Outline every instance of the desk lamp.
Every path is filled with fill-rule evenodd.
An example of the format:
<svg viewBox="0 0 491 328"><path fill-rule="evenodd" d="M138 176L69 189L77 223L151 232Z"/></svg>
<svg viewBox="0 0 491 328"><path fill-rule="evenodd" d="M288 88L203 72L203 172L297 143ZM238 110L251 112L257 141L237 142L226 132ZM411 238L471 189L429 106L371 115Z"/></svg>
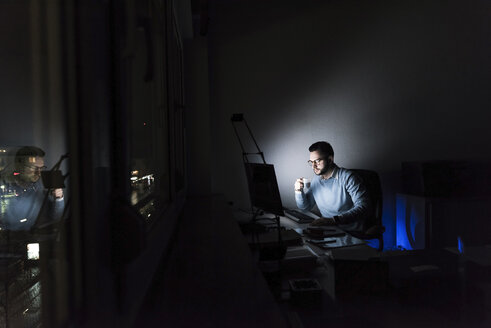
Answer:
<svg viewBox="0 0 491 328"><path fill-rule="evenodd" d="M232 115L231 121L242 151L242 156L248 182L249 191L251 202L252 217L250 225L253 227L257 226L257 217L260 212L264 211L275 215L276 226L278 231L278 244L275 250L269 250L263 253L270 259L277 258L283 258L286 252L286 248L282 239L280 225L280 216L284 214L273 165L266 163L264 155L254 137L251 130L246 121L242 113ZM249 136L253 141L257 151L255 152L246 152L238 131L235 125L243 123L247 129ZM249 155L258 155L262 158L262 163L253 163L249 162ZM258 210L254 211L255 206Z"/></svg>

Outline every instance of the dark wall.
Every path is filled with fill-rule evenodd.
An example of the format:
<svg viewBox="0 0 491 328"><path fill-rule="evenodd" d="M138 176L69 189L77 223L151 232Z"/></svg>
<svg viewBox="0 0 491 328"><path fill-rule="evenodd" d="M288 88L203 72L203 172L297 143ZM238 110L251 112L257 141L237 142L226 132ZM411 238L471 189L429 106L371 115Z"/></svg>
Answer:
<svg viewBox="0 0 491 328"><path fill-rule="evenodd" d="M384 223L387 227L386 245L395 245L395 193L400 191L400 162L411 160L491 158L487 143L491 136L490 123L491 41L489 13L491 5L488 1L303 1L278 0L264 1L212 1L209 41L212 137L213 150L212 191L224 193L239 207L247 208L249 204L240 148L230 123L231 113L243 112L269 162L275 165L284 206L294 206L293 184L296 177L312 175L306 163L309 145L316 140L327 140L333 144L336 164L344 167L375 169L381 174L384 192Z"/></svg>

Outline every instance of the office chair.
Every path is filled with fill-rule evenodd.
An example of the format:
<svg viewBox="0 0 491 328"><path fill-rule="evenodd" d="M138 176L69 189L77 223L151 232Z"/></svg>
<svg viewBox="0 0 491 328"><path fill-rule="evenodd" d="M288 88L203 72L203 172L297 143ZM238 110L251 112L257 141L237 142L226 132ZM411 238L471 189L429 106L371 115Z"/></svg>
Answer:
<svg viewBox="0 0 491 328"><path fill-rule="evenodd" d="M349 169L363 181L370 198L371 203L370 214L367 219L364 232L349 232L354 236L360 239L367 240L378 239L379 243L378 251L382 251L384 246L383 237L383 233L385 232L385 228L382 224L382 212L383 198L380 180L378 173L374 171L361 169Z"/></svg>

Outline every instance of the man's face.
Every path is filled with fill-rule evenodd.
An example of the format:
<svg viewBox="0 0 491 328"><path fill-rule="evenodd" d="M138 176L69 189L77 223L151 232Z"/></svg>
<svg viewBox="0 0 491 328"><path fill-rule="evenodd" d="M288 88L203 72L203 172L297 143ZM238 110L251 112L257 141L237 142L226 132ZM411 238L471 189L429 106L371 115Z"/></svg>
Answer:
<svg viewBox="0 0 491 328"><path fill-rule="evenodd" d="M45 169L44 162L44 158L35 156L37 157L28 157L19 169L20 173L19 177L25 182L34 183L38 181L41 175L41 171Z"/></svg>
<svg viewBox="0 0 491 328"><path fill-rule="evenodd" d="M317 175L322 175L326 174L328 170L330 165L331 157L325 157L320 153L318 151L314 151L310 153L310 161L312 162L312 166L313 172Z"/></svg>

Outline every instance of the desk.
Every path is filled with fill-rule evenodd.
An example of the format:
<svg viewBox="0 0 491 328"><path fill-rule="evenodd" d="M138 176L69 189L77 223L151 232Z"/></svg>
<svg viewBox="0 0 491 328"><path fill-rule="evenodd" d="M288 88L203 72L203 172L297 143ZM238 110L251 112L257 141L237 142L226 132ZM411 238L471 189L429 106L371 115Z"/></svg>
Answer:
<svg viewBox="0 0 491 328"><path fill-rule="evenodd" d="M288 279L303 278L316 278L331 300L336 300L339 294L356 292L355 288L365 288L361 285L372 283L380 286L387 277L386 271L382 273L381 278L377 281L371 281L377 277L372 274L374 270L387 270L386 266L380 269L379 253L373 248L366 245L364 241L356 238L336 227L327 227L333 236L325 239L337 241L328 244L324 247L318 247L315 243L309 242L312 238L303 234L303 230L309 227L308 223L300 224L285 217L280 217L280 224L282 228L293 230L302 235L304 246L313 252L317 258L317 267L309 266L309 261L303 258L298 258L298 265L294 264L292 260L287 257L279 265L283 271L289 271L282 273L282 290L289 287L285 283ZM274 241L278 241L276 226L271 220L268 243L274 236ZM246 222L250 218L244 213L234 213L240 222ZM267 270L272 271L271 267L274 267L275 263L259 263L263 271ZM351 273L355 271L366 275L366 279L360 279ZM250 244L254 246L253 241L263 240L259 237L254 238L248 238ZM260 217L258 222L263 222L272 216ZM358 284L350 284L350 279L357 279ZM335 237L340 233L345 235Z"/></svg>
<svg viewBox="0 0 491 328"><path fill-rule="evenodd" d="M417 326L432 327L491 327L491 314L487 297L488 285L479 287L479 301L484 302L477 309L473 303L466 307L458 291L459 287L452 275L454 262L451 257L446 260L441 256L436 256L441 262L441 275L434 276L440 284L426 285L433 277L420 271L435 263L431 258L427 261L424 253L418 256L419 260L412 265L413 252L405 251L379 253L374 249L366 245L356 246L324 250L312 246L318 256L317 265L306 270L283 270L278 276L281 280L281 295L276 299L285 316L290 322L291 327L317 327L328 326L332 328L359 327L395 327L408 328ZM319 302L305 305L294 304L288 300L288 279L311 278L318 280L323 291ZM281 218L282 226L294 229L306 228L306 224L299 225L291 220ZM387 284L387 270L392 283ZM353 282L353 276L362 277ZM406 278L405 273L414 272ZM358 273L351 277L349 273ZM359 290L358 286L366 289ZM471 305L472 311L468 309Z"/></svg>
<svg viewBox="0 0 491 328"><path fill-rule="evenodd" d="M371 281L378 275L371 274L363 275L367 272L373 272L373 268L377 266L377 260L370 260L379 258L379 254L375 249L368 246L362 241L347 234L339 239L355 245L328 249L323 249L307 242L308 237L303 237L304 244L312 250L316 257L315 266L301 258L296 265L290 265L287 259L281 262L273 261L266 263L260 262L256 253L256 259L267 280L270 280L270 286L284 314L288 319L292 327L319 327L325 325L331 327L360 327L369 325L370 321L377 322L372 318L377 315L376 309L369 309L367 314L364 307L351 301L358 297L357 289L378 286ZM323 291L312 299L309 294L304 298L292 298L290 291L290 282L299 279L315 279L320 285ZM308 224L299 224L285 217L280 218L281 228L292 229L300 233L310 225ZM246 222L251 218L244 213L236 213L240 222ZM352 283L357 274L361 274L356 283ZM355 296L347 301L341 296ZM329 227L337 232L341 231L335 227ZM381 274L382 280L387 277ZM275 267L278 272L274 272Z"/></svg>
<svg viewBox="0 0 491 328"><path fill-rule="evenodd" d="M304 230L311 226L308 223L300 224L286 217L280 217L280 225L282 229L295 231L302 236L303 241L311 246L318 256L330 255L329 249L336 248L359 245L357 246L363 246L358 249L373 249L365 245L365 241L352 236L351 235L336 227L329 227L325 228L330 231L327 232L326 239L336 241L327 245L324 248L315 246L315 244L308 241L314 238L304 235L303 230ZM274 216L266 216L257 218L257 222L264 224L269 233L267 234L259 232L245 235L251 244L258 241L261 242L261 239L267 239L267 243L277 242L278 238L275 232L277 232L277 225ZM236 212L234 215L239 224L249 223L250 219L250 214L242 212ZM289 232L285 233L289 237ZM332 237L328 234L332 233ZM336 236L340 234L344 236ZM264 236L266 238L260 238Z"/></svg>

